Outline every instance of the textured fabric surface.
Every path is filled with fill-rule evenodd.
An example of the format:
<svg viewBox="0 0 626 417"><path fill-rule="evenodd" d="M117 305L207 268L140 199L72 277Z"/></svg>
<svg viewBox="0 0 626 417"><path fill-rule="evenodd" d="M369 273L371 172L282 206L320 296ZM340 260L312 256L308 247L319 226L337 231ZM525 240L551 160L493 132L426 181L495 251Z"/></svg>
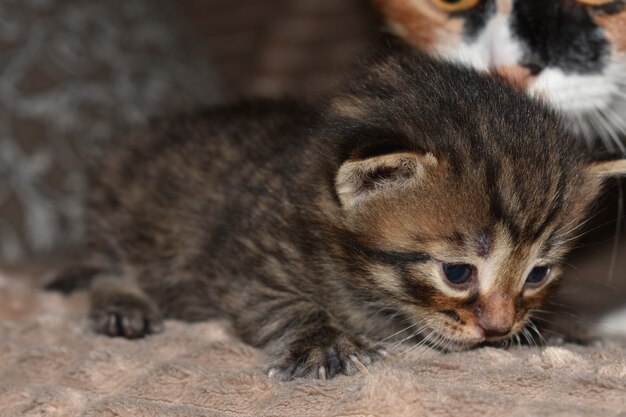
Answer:
<svg viewBox="0 0 626 417"><path fill-rule="evenodd" d="M82 233L82 209L80 196L84 186L82 167L103 143L133 125L144 122L147 117L170 110L178 110L214 101L218 95L214 73L205 54L199 53L174 2L165 0L0 0L0 259L9 259L33 252L48 252L77 241Z"/></svg>
<svg viewBox="0 0 626 417"><path fill-rule="evenodd" d="M349 377L342 376L330 381L300 380L283 384L265 377L263 353L240 342L232 334L226 321L213 321L191 324L167 320L165 333L136 341L92 335L83 316L87 299L82 293L65 298L57 294L37 292L24 281L0 275L0 391L0 416L47 416L51 417L90 416L303 416L466 416L568 416L626 416L626 340L612 340L599 347L568 345L543 348L516 347L506 350L490 348L447 354L421 349L395 348L386 360L369 368L368 372Z"/></svg>

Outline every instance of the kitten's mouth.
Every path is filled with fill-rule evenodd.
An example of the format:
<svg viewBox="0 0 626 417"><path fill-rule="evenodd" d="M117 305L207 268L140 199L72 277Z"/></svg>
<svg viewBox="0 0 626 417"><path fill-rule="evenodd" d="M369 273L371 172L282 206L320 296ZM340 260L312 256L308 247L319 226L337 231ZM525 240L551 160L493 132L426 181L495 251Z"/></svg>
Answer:
<svg viewBox="0 0 626 417"><path fill-rule="evenodd" d="M461 351L466 350L485 342L485 337L472 337L462 338L451 336L439 331L429 328L430 332L423 337L421 343L435 349L454 352L455 351Z"/></svg>
<svg viewBox="0 0 626 417"><path fill-rule="evenodd" d="M425 337L421 343L430 347L446 352L457 352L466 350L485 345L492 346L506 346L509 341L514 340L516 333L512 332L506 336L489 338L461 338L446 336L438 332L432 331L438 335L437 337L431 337L432 340L427 340L428 336Z"/></svg>
<svg viewBox="0 0 626 417"><path fill-rule="evenodd" d="M477 331L472 335L468 335L464 337L460 337L449 334L445 329L437 330L429 326L420 343L444 351L460 351L470 349L477 346L486 344L495 346L505 344L514 338L519 333L519 329L513 329L505 335L489 337L485 337L483 333Z"/></svg>

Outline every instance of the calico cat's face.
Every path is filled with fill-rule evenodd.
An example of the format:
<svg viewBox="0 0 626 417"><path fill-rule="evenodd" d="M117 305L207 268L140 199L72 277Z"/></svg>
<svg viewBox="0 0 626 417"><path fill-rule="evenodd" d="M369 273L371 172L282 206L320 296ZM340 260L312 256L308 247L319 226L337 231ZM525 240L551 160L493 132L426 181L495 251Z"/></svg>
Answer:
<svg viewBox="0 0 626 417"><path fill-rule="evenodd" d="M574 130L591 140L600 136L609 150L624 149L617 137L626 131L626 119L623 115L626 107L626 1L622 0L373 0L385 17L391 30L417 47L476 68L493 71L534 96L543 98L568 115Z"/></svg>
<svg viewBox="0 0 626 417"><path fill-rule="evenodd" d="M344 244L337 258L344 262L351 288L358 288L360 294L399 313L430 339L449 347L462 347L485 341L498 341L512 336L527 324L528 316L548 299L561 273L560 263L580 232L589 206L600 191L602 175L626 173L626 160L597 163L589 161L586 148L572 139L552 111L488 76L479 75L455 65L442 64L420 55L406 54L373 63L346 94L335 99L330 107L331 126L326 134L332 143L341 142L333 189L343 213L338 221Z"/></svg>

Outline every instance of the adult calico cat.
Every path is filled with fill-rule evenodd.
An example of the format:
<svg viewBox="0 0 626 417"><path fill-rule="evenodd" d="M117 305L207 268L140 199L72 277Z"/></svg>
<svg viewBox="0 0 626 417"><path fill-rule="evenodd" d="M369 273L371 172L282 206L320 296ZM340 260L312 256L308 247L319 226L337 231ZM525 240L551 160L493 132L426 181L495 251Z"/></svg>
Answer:
<svg viewBox="0 0 626 417"><path fill-rule="evenodd" d="M544 99L567 115L571 128L592 143L599 139L609 151L626 152L624 138L626 134L626 6L625 0L373 0L376 6L385 18L391 31L418 48L477 69L493 71L530 94Z"/></svg>

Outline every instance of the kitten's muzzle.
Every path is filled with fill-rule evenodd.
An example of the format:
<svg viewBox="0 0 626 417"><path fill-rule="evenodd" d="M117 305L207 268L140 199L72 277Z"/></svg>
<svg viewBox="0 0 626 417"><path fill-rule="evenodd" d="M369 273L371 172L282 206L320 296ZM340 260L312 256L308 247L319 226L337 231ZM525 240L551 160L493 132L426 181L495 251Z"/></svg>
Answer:
<svg viewBox="0 0 626 417"><path fill-rule="evenodd" d="M512 329L512 326L494 327L482 327L480 324L479 327L483 334L485 339L488 340L495 339L499 339L508 336Z"/></svg>
<svg viewBox="0 0 626 417"><path fill-rule="evenodd" d="M515 320L515 307L514 302L510 297L494 296L484 298L475 306L475 310L477 318L476 324L485 339L500 339L510 334Z"/></svg>

